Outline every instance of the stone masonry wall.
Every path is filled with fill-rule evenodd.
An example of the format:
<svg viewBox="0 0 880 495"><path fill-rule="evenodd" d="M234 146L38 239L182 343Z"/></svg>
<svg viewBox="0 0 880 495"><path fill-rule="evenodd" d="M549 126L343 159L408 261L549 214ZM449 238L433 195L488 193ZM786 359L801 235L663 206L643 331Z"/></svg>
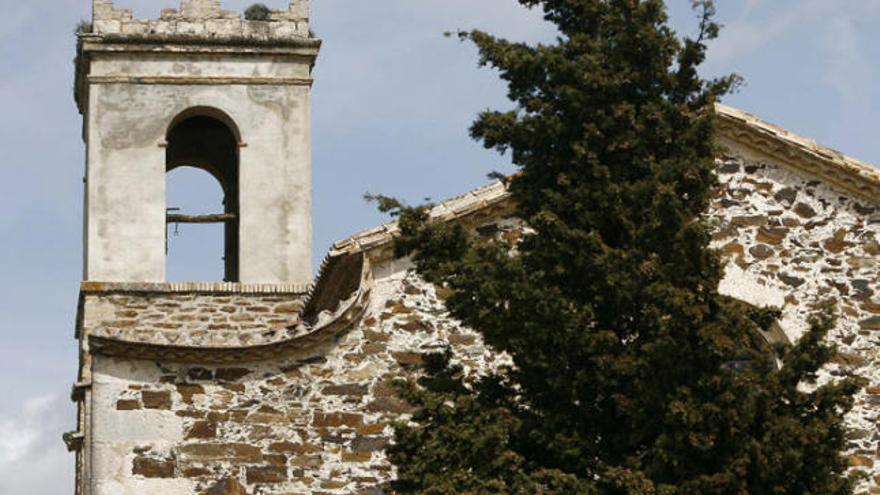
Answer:
<svg viewBox="0 0 880 495"><path fill-rule="evenodd" d="M125 360L96 356L93 368L93 471L99 480L97 494L159 492L167 495L205 493L221 482L253 494L378 495L395 473L383 452L393 433L392 422L405 419L410 407L395 396L391 381L415 373L424 353L451 347L472 378L509 360L487 350L478 335L450 318L444 307L444 290L421 281L405 259L374 265L371 299L365 316L348 332L335 340L275 361L216 367ZM869 475L859 493L880 493L880 462L878 458L880 391L880 206L852 199L771 163L728 157L718 161L721 187L708 218L714 229L714 243L731 263L722 290L747 301L780 306L785 311L781 326L791 341L802 335L807 317L819 302L831 298L840 307L840 323L829 339L840 346L841 356L819 377L822 381L856 373L869 379L872 385L858 395L856 409L846 418L851 431L848 453L852 467ZM252 295L208 300L190 296L161 297L147 301L138 296L117 295L94 301L111 320L124 322L130 332L152 332L160 322L174 322L169 331L191 333L207 330L205 325L221 325L211 331L249 331L248 324L261 328L290 321L300 306L288 300L254 300ZM477 228L475 234L515 240L524 234L521 222L504 220Z"/></svg>
<svg viewBox="0 0 880 495"><path fill-rule="evenodd" d="M783 308L782 328L792 341L796 341L807 327L807 319L818 303L830 299L837 305L840 318L837 327L828 337L841 351L837 361L820 375L820 382L854 374L867 378L871 384L857 398L855 408L846 420L851 431L847 450L852 467L869 475L858 493L880 493L880 460L877 455L880 444L880 203L871 204L848 197L821 183L808 179L769 162L728 157L719 161L719 176L723 187L713 205L710 220L715 228L714 243L731 262L725 283L731 286L733 295L752 302L765 302Z"/></svg>
<svg viewBox="0 0 880 495"><path fill-rule="evenodd" d="M220 481L233 478L252 494L381 494L381 485L395 474L383 451L393 432L391 424L410 411L409 406L397 398L391 382L414 371L426 352L435 352L450 344L471 375L482 373L504 359L487 352L477 335L450 318L443 307L443 291L421 281L399 261L376 266L372 305L359 325L337 342L332 342L277 362L249 363L219 368L130 361L96 356L93 370L94 458L101 460L93 469L106 493L142 493L135 490L162 490L163 494L204 493Z"/></svg>

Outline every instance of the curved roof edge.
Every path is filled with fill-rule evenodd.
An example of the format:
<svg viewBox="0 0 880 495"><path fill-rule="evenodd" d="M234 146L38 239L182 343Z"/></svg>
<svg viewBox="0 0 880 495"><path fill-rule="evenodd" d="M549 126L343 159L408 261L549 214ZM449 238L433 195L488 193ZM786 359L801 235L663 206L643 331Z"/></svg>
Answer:
<svg viewBox="0 0 880 495"><path fill-rule="evenodd" d="M117 337L87 334L89 352L115 357L182 363L203 363L213 365L221 365L281 358L306 352L347 332L363 315L369 302L372 286L372 273L368 257L361 254L352 257L352 262L345 265L346 270L357 275L351 283L335 293L333 298L313 316L312 321L303 321L304 328L280 327L273 329L260 329L255 332L250 344L244 345L237 344L218 346L196 345L182 345L158 341L148 338ZM329 282L338 277L331 276Z"/></svg>

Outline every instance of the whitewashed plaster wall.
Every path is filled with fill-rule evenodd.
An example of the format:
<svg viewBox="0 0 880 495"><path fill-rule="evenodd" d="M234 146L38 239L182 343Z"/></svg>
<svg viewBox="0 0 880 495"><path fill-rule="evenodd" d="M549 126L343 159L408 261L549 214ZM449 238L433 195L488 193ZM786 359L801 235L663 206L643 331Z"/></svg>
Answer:
<svg viewBox="0 0 880 495"><path fill-rule="evenodd" d="M271 57L224 55L198 57L176 54L96 54L91 64L92 74L87 114L87 185L86 280L110 282L162 282L165 278L165 135L174 118L187 109L204 106L217 109L228 115L241 132L240 163L240 281L264 283L308 283L311 278L311 181L309 61L297 56ZM143 83L142 79L152 77L174 77L181 82ZM282 79L286 82L249 84L248 79ZM204 80L223 79L234 79L206 85Z"/></svg>

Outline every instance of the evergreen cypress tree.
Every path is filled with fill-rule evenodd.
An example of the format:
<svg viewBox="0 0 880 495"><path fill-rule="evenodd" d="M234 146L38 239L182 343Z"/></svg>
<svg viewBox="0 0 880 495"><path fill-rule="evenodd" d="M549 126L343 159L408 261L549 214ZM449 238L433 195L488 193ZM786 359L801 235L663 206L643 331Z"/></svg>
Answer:
<svg viewBox="0 0 880 495"><path fill-rule="evenodd" d="M736 84L736 76L704 81L696 70L706 57L706 42L719 34L712 0L693 1L700 18L697 39L681 39L669 28L663 0L518 0L526 7L539 7L560 32L556 44L534 46L502 40L480 31L458 33L479 48L482 64L497 68L517 109L507 112L485 111L470 130L488 148L510 153L519 171L509 182L518 213L535 230L515 247L471 238L460 225L427 222L426 208L408 208L385 198L381 207L399 215L403 234L396 246L399 255L413 254L418 272L428 280L454 290L447 303L452 315L482 334L488 344L511 355L515 366L467 387L446 355L429 358L424 377L403 392L418 408L413 425L399 425L390 455L400 474L392 489L401 494L521 494L682 495L686 494L789 495L850 495L854 481L845 476L843 417L859 384L854 379L817 386L814 374L835 352L821 341L835 321L828 311L818 312L807 335L793 348L770 348L760 336L775 316L718 294L723 268L718 253L709 249L710 233L702 218L715 187L712 104Z"/></svg>

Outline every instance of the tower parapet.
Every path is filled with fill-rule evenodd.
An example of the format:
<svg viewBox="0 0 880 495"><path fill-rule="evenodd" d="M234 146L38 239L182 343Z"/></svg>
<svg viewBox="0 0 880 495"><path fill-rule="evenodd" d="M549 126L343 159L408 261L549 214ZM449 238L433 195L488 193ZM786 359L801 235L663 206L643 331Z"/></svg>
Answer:
<svg viewBox="0 0 880 495"><path fill-rule="evenodd" d="M113 0L93 0L93 22L92 35L126 36L150 38L189 37L272 40L309 37L309 0L291 0L288 9L271 9L268 18L260 21L243 19L240 13L222 9L219 0L182 0L179 9L163 9L159 19L143 20L134 18L131 9L114 7Z"/></svg>

